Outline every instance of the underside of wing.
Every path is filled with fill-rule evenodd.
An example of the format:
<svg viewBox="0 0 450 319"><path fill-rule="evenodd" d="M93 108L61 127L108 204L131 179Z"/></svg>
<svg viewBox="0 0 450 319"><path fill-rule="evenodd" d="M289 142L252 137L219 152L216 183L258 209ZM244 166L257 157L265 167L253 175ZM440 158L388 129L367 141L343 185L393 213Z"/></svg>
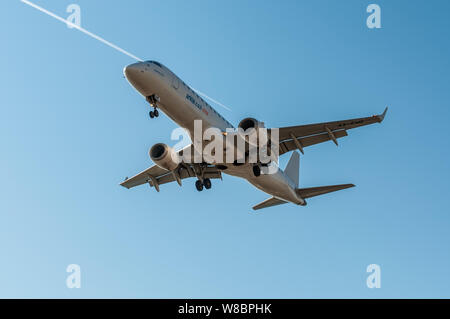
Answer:
<svg viewBox="0 0 450 319"><path fill-rule="evenodd" d="M173 171L166 170L155 165L132 177L127 179L119 185L130 188L148 183L150 186L155 187L158 191L160 185L172 182L177 181L179 175L179 181L188 178L202 176L202 178L217 179L222 179L221 171L214 166L208 166L200 169L194 165L182 164L175 170Z"/></svg>
<svg viewBox="0 0 450 319"><path fill-rule="evenodd" d="M120 185L129 189L133 187L148 183L149 180L151 180L150 176L159 177L163 176L170 173L170 171L164 169L156 165L154 165L149 168L145 170L130 178L126 178Z"/></svg>
<svg viewBox="0 0 450 319"><path fill-rule="evenodd" d="M203 178L216 179L222 179L221 171L214 166L209 166L202 168L202 172L197 168L192 165L182 164L178 169L178 173L181 180L188 178L200 176ZM161 176L155 177L155 180L150 179L149 181L151 186L154 186L155 182L160 185L176 181L177 180L175 172L169 172Z"/></svg>
<svg viewBox="0 0 450 319"><path fill-rule="evenodd" d="M171 171L160 167L161 166L154 165L147 169L130 178L126 178L120 185L129 189L133 187L148 183L151 187L155 187L159 192L159 187L160 185L176 181L181 185L181 180L192 177L197 177L203 179L209 178L210 179L222 179L221 171L216 166L212 165L188 164L189 163L194 163L195 155L195 151L192 144L177 152L185 162L182 161L177 168Z"/></svg>
<svg viewBox="0 0 450 319"><path fill-rule="evenodd" d="M387 107L382 114L369 117L352 119L340 121L328 122L313 124L278 128L279 148L279 156L287 152L298 149L303 153L303 148L306 147L332 140L336 145L338 144L337 139L347 136L347 130L376 123L381 123L386 115Z"/></svg>
<svg viewBox="0 0 450 319"><path fill-rule="evenodd" d="M300 138L297 137L298 145L295 142L293 138L282 141L280 138L279 149L279 155L295 150L299 149L303 150L304 147L306 147L317 144L332 140L332 137L327 133L322 133L324 134L319 134L311 136ZM333 132L335 138L338 139L344 137L348 135L346 130L339 130ZM300 149L298 146L300 144Z"/></svg>

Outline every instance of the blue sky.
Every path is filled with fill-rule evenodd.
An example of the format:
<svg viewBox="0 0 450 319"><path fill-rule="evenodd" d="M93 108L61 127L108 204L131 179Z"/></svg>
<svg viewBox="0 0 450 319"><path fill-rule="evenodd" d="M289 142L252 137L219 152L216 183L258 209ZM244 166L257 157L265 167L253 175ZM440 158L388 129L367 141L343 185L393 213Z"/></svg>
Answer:
<svg viewBox="0 0 450 319"><path fill-rule="evenodd" d="M337 149L332 142L308 148L301 158L300 184L304 187L352 182L358 187L309 200L307 207L284 205L254 213L250 207L269 197L246 182L226 175L223 182L215 181L211 191L198 193L189 179L182 186L165 184L159 194L145 186L128 191L118 185L123 179L151 165L147 150L157 142L170 142L170 132L177 126L165 116L150 121L147 104L122 76L122 67L133 62L130 58L15 0L1 1L0 33L4 44L1 51L0 104L1 183L0 188L0 297L83 298L99 297L176 298L256 297L267 298L339 298L450 297L449 208L449 84L450 26L448 1L188 1L40 1L36 3L66 18L66 6L76 2L82 9L82 26L142 58L161 61L192 86L231 107L233 111L221 110L224 117L235 124L245 117L253 115L271 127L329 121L376 114L391 106L384 123L351 131ZM368 30L366 8L372 2L382 6L382 30ZM81 265L82 289L68 289L65 285L67 264ZM381 265L381 289L366 288L366 266L373 263Z"/></svg>

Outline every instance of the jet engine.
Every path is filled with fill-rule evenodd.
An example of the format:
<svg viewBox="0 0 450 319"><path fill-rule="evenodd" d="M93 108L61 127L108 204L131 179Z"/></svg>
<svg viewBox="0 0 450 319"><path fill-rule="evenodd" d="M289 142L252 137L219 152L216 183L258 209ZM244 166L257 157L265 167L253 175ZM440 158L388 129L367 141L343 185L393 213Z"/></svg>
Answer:
<svg viewBox="0 0 450 319"><path fill-rule="evenodd" d="M244 130L244 132L249 129L252 128L253 128L256 130L260 129L258 128L263 128L265 127L263 122L259 122L259 121L253 118L245 118L239 123L238 127Z"/></svg>
<svg viewBox="0 0 450 319"><path fill-rule="evenodd" d="M167 170L172 171L178 167L180 161L177 153L170 147L163 143L159 143L152 146L149 152L150 157L155 164L160 167Z"/></svg>
<svg viewBox="0 0 450 319"><path fill-rule="evenodd" d="M272 145L278 146L278 135L272 137L272 131L266 129L264 123L252 118L245 118L239 123L238 128L240 129L238 136L246 141L246 145L245 152L245 156L249 161L254 163L255 159L257 163L269 164L274 159L272 155L278 154L277 150L272 150Z"/></svg>
<svg viewBox="0 0 450 319"><path fill-rule="evenodd" d="M263 130L259 130L265 128L264 123L257 120L253 118L245 118L240 122L238 126L239 130L239 135L249 144L253 146L259 147L267 142L267 133L265 136L261 136L267 131Z"/></svg>

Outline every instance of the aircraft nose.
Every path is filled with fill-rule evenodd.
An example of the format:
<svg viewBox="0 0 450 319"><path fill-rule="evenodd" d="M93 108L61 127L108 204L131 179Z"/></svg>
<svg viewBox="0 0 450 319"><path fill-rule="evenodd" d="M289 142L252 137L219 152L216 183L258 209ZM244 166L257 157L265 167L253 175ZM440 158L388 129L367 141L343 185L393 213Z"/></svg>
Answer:
<svg viewBox="0 0 450 319"><path fill-rule="evenodd" d="M130 79L134 77L134 78L143 70L142 65L141 63L135 63L129 65L124 68L123 72L126 78L130 80Z"/></svg>

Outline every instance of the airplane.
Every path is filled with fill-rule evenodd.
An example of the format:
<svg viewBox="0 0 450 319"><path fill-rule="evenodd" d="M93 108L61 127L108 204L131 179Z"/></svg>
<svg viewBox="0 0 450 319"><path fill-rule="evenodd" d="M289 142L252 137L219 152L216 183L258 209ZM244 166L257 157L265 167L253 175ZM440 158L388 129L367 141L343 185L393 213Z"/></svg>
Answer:
<svg viewBox="0 0 450 319"><path fill-rule="evenodd" d="M181 187L183 178L196 178L195 186L198 191L212 188L211 179L222 179L222 173L246 179L250 184L272 196L252 208L257 210L287 203L291 203L302 206L306 205L306 199L356 186L349 184L304 188L299 188L299 170L300 156L297 150L304 154L304 148L331 140L338 146L338 139L347 136L347 130L363 126L382 122L386 114L388 107L382 114L361 118L338 121L278 128L278 156L293 151L284 171L277 167L274 173L268 174L261 173L264 163L251 163L245 160L220 163L216 162L212 163L187 161L176 162L172 159L175 153L180 155L193 154L193 144L189 145L181 150L177 151L162 143L155 144L149 151L149 155L155 164L145 170L130 178L126 178L120 185L129 189L139 185L148 184L159 192L161 185L176 181ZM153 109L149 113L150 118L155 118L159 116L159 109L163 112L178 125L186 130L194 142L194 124L195 120L201 120L203 124L202 130L212 127L216 128L226 135L227 129L234 128L232 124L228 121L213 108L194 90L190 87L168 68L157 61L144 61L128 65L124 68L123 73L130 84L143 96ZM238 124L238 128L245 130L252 128L264 128L264 123L252 118L245 118ZM225 152L235 151L225 147Z"/></svg>

